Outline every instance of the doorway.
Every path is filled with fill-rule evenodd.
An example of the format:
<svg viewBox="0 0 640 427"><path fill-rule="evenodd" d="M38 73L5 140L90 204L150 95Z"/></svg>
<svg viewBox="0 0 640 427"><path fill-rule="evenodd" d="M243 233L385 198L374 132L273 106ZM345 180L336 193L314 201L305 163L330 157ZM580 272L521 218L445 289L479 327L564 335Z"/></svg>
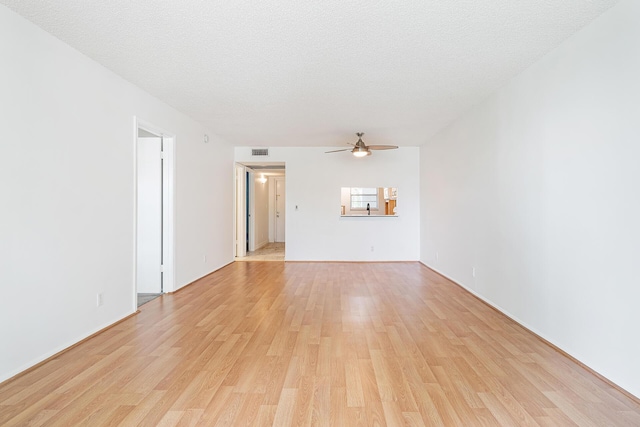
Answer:
<svg viewBox="0 0 640 427"><path fill-rule="evenodd" d="M152 126L136 120L135 155L135 225L136 229L135 238L135 308L173 289L173 157L174 137L156 129Z"/></svg>
<svg viewBox="0 0 640 427"><path fill-rule="evenodd" d="M235 177L235 192L236 196L235 209L235 259L244 261L255 260L278 260L283 261L285 249L284 245L285 239L283 234L285 225L284 206L284 183L285 167L284 163L237 163ZM276 214L280 220L278 227L280 231L277 236L280 243L276 245ZM276 211L276 192L280 197L281 203L280 207L281 211ZM281 180L276 183L277 178ZM278 185L279 190L275 191Z"/></svg>

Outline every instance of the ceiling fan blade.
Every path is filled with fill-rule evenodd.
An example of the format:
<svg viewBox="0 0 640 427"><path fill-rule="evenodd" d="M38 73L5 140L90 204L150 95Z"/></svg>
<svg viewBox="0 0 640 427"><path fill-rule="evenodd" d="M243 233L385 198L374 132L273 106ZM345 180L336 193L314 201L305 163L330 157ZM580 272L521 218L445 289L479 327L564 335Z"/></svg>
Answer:
<svg viewBox="0 0 640 427"><path fill-rule="evenodd" d="M324 152L326 153L330 153L346 151L351 151L352 149L350 148L346 148L348 149L343 149L330 151Z"/></svg>
<svg viewBox="0 0 640 427"><path fill-rule="evenodd" d="M368 149L373 150L380 150L397 149L398 147L399 146L385 145L370 145L369 144Z"/></svg>

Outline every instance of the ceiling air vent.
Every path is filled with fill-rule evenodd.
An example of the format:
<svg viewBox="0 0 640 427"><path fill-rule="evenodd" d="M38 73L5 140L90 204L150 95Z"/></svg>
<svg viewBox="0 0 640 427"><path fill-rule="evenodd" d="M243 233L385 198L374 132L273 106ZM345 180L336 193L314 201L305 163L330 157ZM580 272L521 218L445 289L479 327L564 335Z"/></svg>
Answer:
<svg viewBox="0 0 640 427"><path fill-rule="evenodd" d="M267 148L263 148L259 149L252 149L252 156L261 156L259 157L269 156L269 149Z"/></svg>

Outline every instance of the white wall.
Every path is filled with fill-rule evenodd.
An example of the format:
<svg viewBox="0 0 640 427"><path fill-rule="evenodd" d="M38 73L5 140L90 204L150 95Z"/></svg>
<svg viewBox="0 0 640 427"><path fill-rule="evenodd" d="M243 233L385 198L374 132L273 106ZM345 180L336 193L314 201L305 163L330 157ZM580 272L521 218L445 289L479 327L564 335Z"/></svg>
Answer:
<svg viewBox="0 0 640 427"><path fill-rule="evenodd" d="M233 244L234 240L234 173L233 150L231 146L186 117L182 116L194 126L192 130L185 126L183 134L177 131L176 178L176 288L180 288L229 263L233 262L234 254ZM202 139L205 132L209 135L209 142L205 144Z"/></svg>
<svg viewBox="0 0 640 427"><path fill-rule="evenodd" d="M176 135L176 225L176 286L181 286L227 263L232 261L232 208L220 209L233 201L232 173L233 151L229 146L211 135L209 145L202 142L205 128L130 84L0 5L0 119L2 123L2 155L0 159L0 346L0 381L6 379L134 311L134 115ZM96 307L97 292L104 293L104 306Z"/></svg>
<svg viewBox="0 0 640 427"><path fill-rule="evenodd" d="M343 153L325 154L327 147L303 148L271 147L268 162L286 162L286 250L285 259L291 261L403 261L419 259L419 158L419 149L415 147L403 147L399 149L373 153L370 157L358 159L347 152ZM340 218L341 199L340 188L353 186L370 187L398 187L398 217ZM247 147L235 147L235 158L236 162L252 162L251 149Z"/></svg>
<svg viewBox="0 0 640 427"><path fill-rule="evenodd" d="M516 78L481 105L477 106L421 149L421 195L422 213L421 260L474 292L581 361L635 395L640 397L640 342L638 338L640 291L637 270L640 252L640 68L640 2L623 1Z"/></svg>

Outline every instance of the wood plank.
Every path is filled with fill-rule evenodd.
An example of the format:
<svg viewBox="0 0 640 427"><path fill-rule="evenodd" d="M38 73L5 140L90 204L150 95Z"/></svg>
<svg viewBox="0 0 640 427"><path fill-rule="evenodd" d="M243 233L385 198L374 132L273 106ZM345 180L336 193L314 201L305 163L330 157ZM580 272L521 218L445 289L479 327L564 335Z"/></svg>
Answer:
<svg viewBox="0 0 640 427"><path fill-rule="evenodd" d="M251 425L437 425L640 425L640 402L619 390L456 285L417 263L243 263L234 263L178 292L141 306L140 313L58 355L35 368L0 385L0 425L173 425L178 426Z"/></svg>

